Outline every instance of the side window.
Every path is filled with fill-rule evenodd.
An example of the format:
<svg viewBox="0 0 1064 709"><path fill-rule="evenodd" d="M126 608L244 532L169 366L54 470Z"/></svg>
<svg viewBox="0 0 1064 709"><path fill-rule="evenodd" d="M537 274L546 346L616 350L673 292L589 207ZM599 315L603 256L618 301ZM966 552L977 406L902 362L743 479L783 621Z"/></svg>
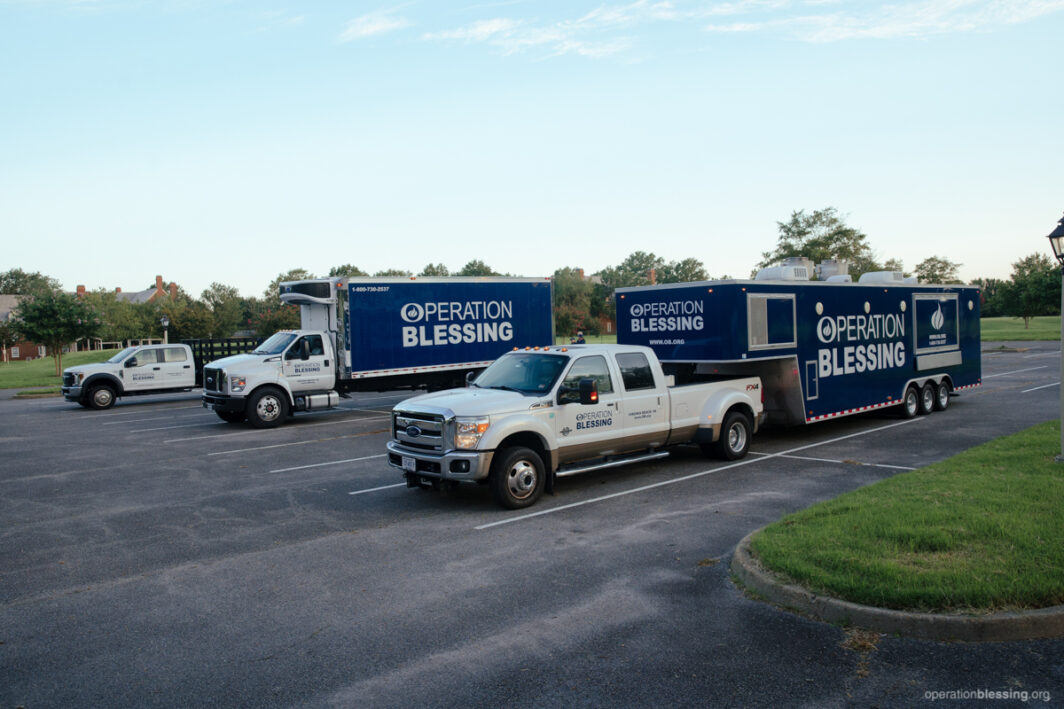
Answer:
<svg viewBox="0 0 1064 709"><path fill-rule="evenodd" d="M590 378L595 380L597 389L600 394L608 394L614 391L606 360L603 356L588 356L576 360L565 377L562 387L564 391L560 399L563 404L579 400L578 388L581 379Z"/></svg>
<svg viewBox="0 0 1064 709"><path fill-rule="evenodd" d="M187 357L186 352L182 347L167 347L162 352L164 356L165 362L179 362L186 361Z"/></svg>
<svg viewBox="0 0 1064 709"><path fill-rule="evenodd" d="M135 355L137 362L137 366L140 367L153 365L158 363L158 350L149 349L138 351Z"/></svg>
<svg viewBox="0 0 1064 709"><path fill-rule="evenodd" d="M652 371L648 360L643 353L625 353L617 355L616 359L621 371L623 384L626 391L632 391L655 388L655 384Z"/></svg>
<svg viewBox="0 0 1064 709"><path fill-rule="evenodd" d="M312 335L304 337L308 343L310 356L321 356L325 354L323 346L322 337L319 335Z"/></svg>

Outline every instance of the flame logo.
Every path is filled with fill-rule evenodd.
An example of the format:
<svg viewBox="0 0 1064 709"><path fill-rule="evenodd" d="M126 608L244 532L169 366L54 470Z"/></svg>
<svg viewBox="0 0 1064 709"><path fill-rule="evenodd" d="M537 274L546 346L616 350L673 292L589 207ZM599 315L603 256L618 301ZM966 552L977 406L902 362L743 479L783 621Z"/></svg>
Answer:
<svg viewBox="0 0 1064 709"><path fill-rule="evenodd" d="M941 308L941 302L936 311L932 316L931 321L932 326L937 330L941 329L943 327L945 318Z"/></svg>

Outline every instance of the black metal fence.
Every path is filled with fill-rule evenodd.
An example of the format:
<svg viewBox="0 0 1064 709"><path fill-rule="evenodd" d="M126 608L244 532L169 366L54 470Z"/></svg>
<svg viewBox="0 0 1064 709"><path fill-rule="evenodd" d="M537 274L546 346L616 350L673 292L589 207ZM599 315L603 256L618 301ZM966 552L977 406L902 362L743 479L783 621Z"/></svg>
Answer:
<svg viewBox="0 0 1064 709"><path fill-rule="evenodd" d="M181 340L183 344L189 345L192 350L196 375L196 386L202 386L202 370L205 365L216 360L233 355L245 353L254 349L264 340L260 338L225 338L223 339L197 339Z"/></svg>

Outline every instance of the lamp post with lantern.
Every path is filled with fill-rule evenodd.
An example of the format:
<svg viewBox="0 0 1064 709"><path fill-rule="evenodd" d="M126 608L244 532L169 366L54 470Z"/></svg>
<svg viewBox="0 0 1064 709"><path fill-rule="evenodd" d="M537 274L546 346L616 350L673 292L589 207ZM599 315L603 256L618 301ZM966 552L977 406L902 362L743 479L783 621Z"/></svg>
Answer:
<svg viewBox="0 0 1064 709"><path fill-rule="evenodd" d="M1061 453L1056 456L1056 462L1064 462L1064 218L1062 218L1056 227L1048 236L1053 253L1061 266L1062 290L1061 316L1062 320L1061 345L1062 354L1061 365L1061 383L1060 390L1061 402L1060 406L1061 412Z"/></svg>
<svg viewBox="0 0 1064 709"><path fill-rule="evenodd" d="M168 317L164 315L160 320L163 330L163 344L168 344L168 328L170 324L170 321Z"/></svg>

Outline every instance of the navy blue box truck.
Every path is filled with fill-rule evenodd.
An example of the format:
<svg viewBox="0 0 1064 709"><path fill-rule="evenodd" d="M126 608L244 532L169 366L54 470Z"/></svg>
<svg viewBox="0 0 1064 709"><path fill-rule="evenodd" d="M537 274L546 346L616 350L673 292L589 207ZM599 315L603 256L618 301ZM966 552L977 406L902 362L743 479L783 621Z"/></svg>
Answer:
<svg viewBox="0 0 1064 709"><path fill-rule="evenodd" d="M811 423L895 405L905 418L948 408L951 394L981 385L979 289L958 285L923 285L901 282L900 274L881 273L857 283L783 280L714 281L617 289L616 293L618 342L650 346L677 381L743 376L761 376L768 422L786 425Z"/></svg>
<svg viewBox="0 0 1064 709"><path fill-rule="evenodd" d="M280 300L300 307L301 329L275 333L252 352L211 362L204 369L203 405L231 423L246 420L256 427L266 428L280 425L290 413L335 407L345 392L403 389L444 389L464 385L467 374L485 367L505 352L532 343L548 346L553 345L552 284L549 278L328 278L280 283Z"/></svg>

